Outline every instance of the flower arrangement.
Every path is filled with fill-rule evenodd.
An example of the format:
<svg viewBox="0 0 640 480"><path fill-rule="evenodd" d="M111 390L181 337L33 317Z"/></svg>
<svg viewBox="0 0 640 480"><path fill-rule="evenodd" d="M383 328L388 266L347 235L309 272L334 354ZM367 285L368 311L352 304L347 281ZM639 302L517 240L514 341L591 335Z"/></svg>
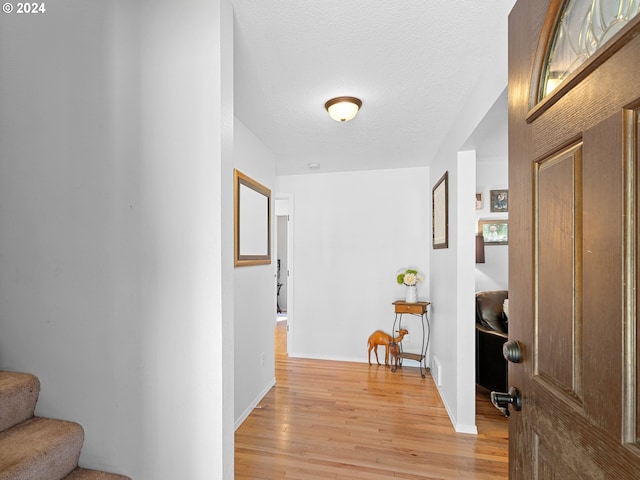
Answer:
<svg viewBox="0 0 640 480"><path fill-rule="evenodd" d="M417 272L419 271L412 269L408 269L405 271L397 274L397 283L402 285L403 284L409 286L414 286L419 283L423 283L424 277Z"/></svg>

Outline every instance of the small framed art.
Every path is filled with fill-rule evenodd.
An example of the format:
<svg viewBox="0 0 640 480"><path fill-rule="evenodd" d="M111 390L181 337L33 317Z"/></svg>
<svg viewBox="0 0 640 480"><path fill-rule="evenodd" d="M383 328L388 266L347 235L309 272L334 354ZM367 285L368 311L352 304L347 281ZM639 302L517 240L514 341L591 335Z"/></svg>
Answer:
<svg viewBox="0 0 640 480"><path fill-rule="evenodd" d="M503 190L490 190L490 212L508 212L508 190L507 189Z"/></svg>
<svg viewBox="0 0 640 480"><path fill-rule="evenodd" d="M508 245L508 220L504 219L489 219L487 220L478 220L478 234L481 234L484 238L485 245Z"/></svg>

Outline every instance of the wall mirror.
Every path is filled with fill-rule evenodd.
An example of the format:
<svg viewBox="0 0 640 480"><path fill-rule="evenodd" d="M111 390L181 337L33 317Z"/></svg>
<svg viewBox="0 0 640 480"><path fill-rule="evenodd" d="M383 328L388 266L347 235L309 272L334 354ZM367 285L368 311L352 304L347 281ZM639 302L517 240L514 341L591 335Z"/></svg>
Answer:
<svg viewBox="0 0 640 480"><path fill-rule="evenodd" d="M447 170L432 189L432 249L441 249L448 248L448 172Z"/></svg>
<svg viewBox="0 0 640 480"><path fill-rule="evenodd" d="M271 264L271 190L234 168L234 263L235 267L267 264Z"/></svg>

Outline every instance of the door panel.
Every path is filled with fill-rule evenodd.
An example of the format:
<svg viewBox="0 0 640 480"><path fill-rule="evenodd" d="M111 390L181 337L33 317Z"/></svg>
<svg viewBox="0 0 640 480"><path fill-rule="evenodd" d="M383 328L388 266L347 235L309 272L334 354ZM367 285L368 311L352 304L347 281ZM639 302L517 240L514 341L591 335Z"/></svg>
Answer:
<svg viewBox="0 0 640 480"><path fill-rule="evenodd" d="M580 275L581 265L579 261L581 242L581 169L582 143L571 147L536 164L536 173L537 263L536 281L539 298L545 301L537 303L534 352L534 371L539 380L555 385L571 400L582 402L581 374L582 370L582 329Z"/></svg>
<svg viewBox="0 0 640 480"><path fill-rule="evenodd" d="M539 436L535 435L534 440L534 457L536 461L534 465L534 474L533 478L536 480L581 480L569 467L563 464L559 464L554 454L554 446L542 441Z"/></svg>
<svg viewBox="0 0 640 480"><path fill-rule="evenodd" d="M612 403L620 403L623 358L622 311L624 297L622 221L624 215L622 197L624 179L623 174L621 124L622 114L618 113L585 132L584 189L589 194L584 197L584 321L585 361L585 398L586 414L597 426L616 438L621 438L621 413L619 408L612 408Z"/></svg>
<svg viewBox="0 0 640 480"><path fill-rule="evenodd" d="M640 374L638 304L640 223L638 201L639 156L640 62L640 19L636 18L612 41L612 46L586 66L579 80L561 88L540 108L529 103L539 40L551 1L547 0L518 0L509 18L510 322L510 339L521 342L525 356L521 363L509 365L509 383L521 391L522 410L510 416L510 479L640 479L640 396L637 387Z"/></svg>

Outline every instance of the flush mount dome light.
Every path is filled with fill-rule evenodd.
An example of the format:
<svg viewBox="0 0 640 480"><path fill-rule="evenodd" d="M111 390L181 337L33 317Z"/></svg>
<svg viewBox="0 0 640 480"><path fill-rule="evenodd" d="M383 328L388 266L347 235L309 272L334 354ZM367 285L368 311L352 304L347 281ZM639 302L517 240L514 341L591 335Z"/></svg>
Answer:
<svg viewBox="0 0 640 480"><path fill-rule="evenodd" d="M354 118L357 114L359 109L362 105L362 102L359 98L345 96L343 97L338 97L331 99L325 103L325 108L332 119L341 122L345 122Z"/></svg>

